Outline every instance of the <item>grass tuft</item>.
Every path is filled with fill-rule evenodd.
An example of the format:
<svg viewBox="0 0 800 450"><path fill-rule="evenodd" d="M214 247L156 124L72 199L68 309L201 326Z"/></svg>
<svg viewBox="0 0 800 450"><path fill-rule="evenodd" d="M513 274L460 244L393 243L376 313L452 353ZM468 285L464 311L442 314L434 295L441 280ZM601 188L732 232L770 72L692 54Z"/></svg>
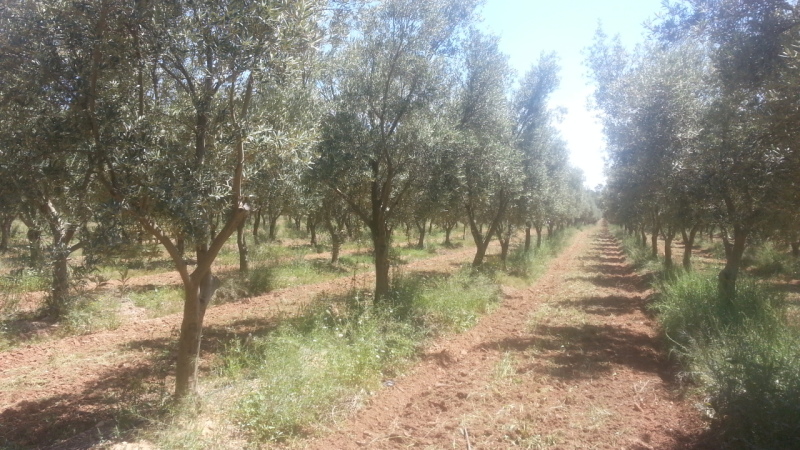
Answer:
<svg viewBox="0 0 800 450"><path fill-rule="evenodd" d="M65 313L62 321L65 334L88 334L103 330L111 330L115 329L121 325L121 320L118 313L118 304L93 296L88 295L75 298Z"/></svg>
<svg viewBox="0 0 800 450"><path fill-rule="evenodd" d="M234 404L232 413L238 425L248 433L254 442L282 442L313 433L317 424L347 413L369 393L379 388L382 382L395 376L410 362L426 338L437 333L463 329L474 324L477 319L498 297L498 290L488 277L464 271L450 277L403 277L395 281L392 296L383 303L372 305L371 296L356 292L337 297L321 297L300 317L288 320L276 331L263 337L234 340L229 343L216 369L219 376L242 384L246 389Z"/></svg>
<svg viewBox="0 0 800 450"><path fill-rule="evenodd" d="M751 279L741 277L737 284L737 295L732 301L719 294L715 278L688 272L663 283L660 297L653 307L659 314L665 332L681 356L688 371L709 395L708 405L714 420L713 427L726 442L752 448L797 448L800 444L800 405L796 402L800 395L800 338L796 330L787 326L785 319L785 303L781 295Z"/></svg>

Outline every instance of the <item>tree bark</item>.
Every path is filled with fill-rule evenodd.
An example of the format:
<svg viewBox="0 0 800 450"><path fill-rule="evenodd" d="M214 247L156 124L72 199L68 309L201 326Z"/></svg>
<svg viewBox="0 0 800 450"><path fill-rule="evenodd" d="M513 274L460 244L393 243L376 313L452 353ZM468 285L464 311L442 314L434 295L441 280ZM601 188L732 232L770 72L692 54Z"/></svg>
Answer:
<svg viewBox="0 0 800 450"><path fill-rule="evenodd" d="M261 211L257 210L254 215L253 224L253 231L254 245L258 246L260 244L259 233L259 228L261 221Z"/></svg>
<svg viewBox="0 0 800 450"><path fill-rule="evenodd" d="M682 263L685 270L690 271L692 270L691 260L693 247L696 235L700 228L700 224L695 224L687 233L685 229L682 230L682 236L684 248L683 258Z"/></svg>
<svg viewBox="0 0 800 450"><path fill-rule="evenodd" d="M11 214L10 214L3 217L2 223L0 225L0 230L1 234L0 241L0 252L8 252L12 225L15 217Z"/></svg>
<svg viewBox="0 0 800 450"><path fill-rule="evenodd" d="M664 238L665 241L664 250L665 257L664 262L665 268L668 272L673 269L672 250L672 244L675 234L674 230L670 230L665 233Z"/></svg>
<svg viewBox="0 0 800 450"><path fill-rule="evenodd" d="M310 246L316 246L317 242L316 225L317 225L314 214L309 214L307 218L307 229L310 235Z"/></svg>
<svg viewBox="0 0 800 450"><path fill-rule="evenodd" d="M277 223L279 216L280 215L276 215L274 216L269 217L269 226L268 237L269 241L276 241Z"/></svg>
<svg viewBox="0 0 800 450"><path fill-rule="evenodd" d="M525 239L524 250L525 252L529 252L531 247L531 228L532 228L530 224L526 224L525 231Z"/></svg>
<svg viewBox="0 0 800 450"><path fill-rule="evenodd" d="M444 245L446 246L450 246L452 245L451 240L451 232L453 227L445 225L444 228L445 234L445 238Z"/></svg>
<svg viewBox="0 0 800 450"><path fill-rule="evenodd" d="M536 247L537 249L541 248L542 238L542 233L543 229L541 224L539 224L534 226L537 236Z"/></svg>
<svg viewBox="0 0 800 450"><path fill-rule="evenodd" d="M501 261L503 266L503 270L507 270L507 258L510 245L511 236L513 232L513 227L509 224L507 229L504 230L503 227L498 227L497 233L497 237L500 243L501 247Z"/></svg>
<svg viewBox="0 0 800 450"><path fill-rule="evenodd" d="M242 221L237 228L237 244L239 256L239 273L245 273L249 271L249 257L248 250L245 233L245 225L246 221Z"/></svg>
<svg viewBox="0 0 800 450"><path fill-rule="evenodd" d="M27 232L27 238L29 242L29 267L35 268L40 266L44 260L43 256L41 240L41 230L34 228L29 228Z"/></svg>
<svg viewBox="0 0 800 450"><path fill-rule="evenodd" d="M651 238L651 256L654 260L658 258L658 238L660 230L660 226L659 226L658 222L654 221Z"/></svg>
<svg viewBox="0 0 800 450"><path fill-rule="evenodd" d="M52 265L52 277L50 297L48 300L48 311L55 317L61 317L69 310L69 277L68 252L58 249L54 249Z"/></svg>
<svg viewBox="0 0 800 450"><path fill-rule="evenodd" d="M418 231L419 235L418 240L416 247L419 249L424 249L424 243L426 235L427 225L427 220L423 219L421 222L415 221Z"/></svg>
<svg viewBox="0 0 800 450"><path fill-rule="evenodd" d="M725 248L726 258L726 263L724 267L718 275L719 293L729 300L735 298L736 292L736 283L741 266L742 256L744 252L747 238L749 234L748 230L739 225L734 225L733 242L731 242L726 230L722 229L722 235Z"/></svg>
<svg viewBox="0 0 800 450"><path fill-rule="evenodd" d="M386 226L384 221L382 221L371 228L374 252L374 263L376 276L375 299L378 302L387 300L390 292L390 281L389 276L390 264L389 257L390 241L389 231Z"/></svg>

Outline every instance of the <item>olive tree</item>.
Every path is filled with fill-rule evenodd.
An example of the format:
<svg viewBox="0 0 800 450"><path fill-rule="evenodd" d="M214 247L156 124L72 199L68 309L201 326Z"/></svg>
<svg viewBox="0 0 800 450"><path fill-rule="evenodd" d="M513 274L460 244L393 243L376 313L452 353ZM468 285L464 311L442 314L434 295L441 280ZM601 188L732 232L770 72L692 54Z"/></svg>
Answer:
<svg viewBox="0 0 800 450"><path fill-rule="evenodd" d="M325 97L329 103L327 116L323 120L319 157L315 163L320 177L345 200L353 212L368 228L373 242L376 279L375 290L376 299L385 299L390 290L389 271L389 254L392 223L403 202L408 199L417 173L417 166L424 163L427 154L436 150L430 143L434 133L428 120L434 99L444 91L447 79L446 72L461 31L472 20L475 1L438 0L422 3L409 0L385 0L366 4L356 28L344 36L341 43L333 48L329 56L331 68L322 83Z"/></svg>

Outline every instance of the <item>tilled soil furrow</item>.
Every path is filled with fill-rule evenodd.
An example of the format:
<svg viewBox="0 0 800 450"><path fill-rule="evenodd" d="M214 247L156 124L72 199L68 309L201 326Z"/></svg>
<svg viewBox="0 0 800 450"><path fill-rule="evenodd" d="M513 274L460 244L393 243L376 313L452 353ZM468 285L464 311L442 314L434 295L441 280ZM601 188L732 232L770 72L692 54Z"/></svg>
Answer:
<svg viewBox="0 0 800 450"><path fill-rule="evenodd" d="M696 410L677 397L670 363L664 355L654 321L644 312L648 293L646 283L626 265L618 245L604 227L579 233L573 244L553 262L547 273L534 285L522 291L506 290L503 304L469 332L440 340L430 348L419 365L375 396L367 407L320 439L308 443L309 448L537 448L683 448L703 426Z"/></svg>

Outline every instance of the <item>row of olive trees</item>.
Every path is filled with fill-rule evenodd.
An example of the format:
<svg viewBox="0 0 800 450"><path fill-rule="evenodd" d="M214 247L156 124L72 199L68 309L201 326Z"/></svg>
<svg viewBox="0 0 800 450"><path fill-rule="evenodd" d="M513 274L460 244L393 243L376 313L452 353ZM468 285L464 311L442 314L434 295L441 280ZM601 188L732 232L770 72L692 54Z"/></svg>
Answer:
<svg viewBox="0 0 800 450"><path fill-rule="evenodd" d="M797 145L797 117L798 55L794 49L800 28L798 3L790 1L766 0L761 2L689 0L671 5L663 19L652 26L652 39L631 54L599 32L589 60L597 85L596 102L602 112L609 145L609 180L604 202L612 219L645 236L649 231L654 255L659 235L665 240L666 265L672 266L671 242L679 232L684 241L683 266L691 268L691 249L697 232L705 226L720 229L726 252L726 264L719 276L721 291L733 296L746 242L758 235L786 240L796 249L800 240L800 189L797 181L800 170L800 152Z"/></svg>
<svg viewBox="0 0 800 450"><path fill-rule="evenodd" d="M70 257L80 250L87 257L113 247L143 229L167 250L183 283L185 295L176 374L176 396L181 398L194 391L204 315L218 285L211 266L223 246L236 232L242 270L247 270L246 221L250 215L255 237L263 220L274 238L275 220L284 213L305 217L312 231L319 223L330 233L335 253L356 218L368 229L374 245L377 299L385 299L390 290L389 255L393 227L413 221L422 233L433 220L449 232L459 220L468 224L478 249L473 264L480 265L490 240L500 238L505 256L511 235L520 227L541 233L580 219L591 220L591 209L578 172L568 166L565 147L553 127L546 100L558 82L554 57L543 57L508 98L513 77L495 39L474 31L476 2L388 0L380 2L346 2L261 0L123 2L113 1L8 1L0 14L0 72L4 81L0 87L0 163L3 230L15 216L28 224L32 258L52 264L51 311L57 315L69 308ZM47 246L40 243L46 230L52 240Z"/></svg>

